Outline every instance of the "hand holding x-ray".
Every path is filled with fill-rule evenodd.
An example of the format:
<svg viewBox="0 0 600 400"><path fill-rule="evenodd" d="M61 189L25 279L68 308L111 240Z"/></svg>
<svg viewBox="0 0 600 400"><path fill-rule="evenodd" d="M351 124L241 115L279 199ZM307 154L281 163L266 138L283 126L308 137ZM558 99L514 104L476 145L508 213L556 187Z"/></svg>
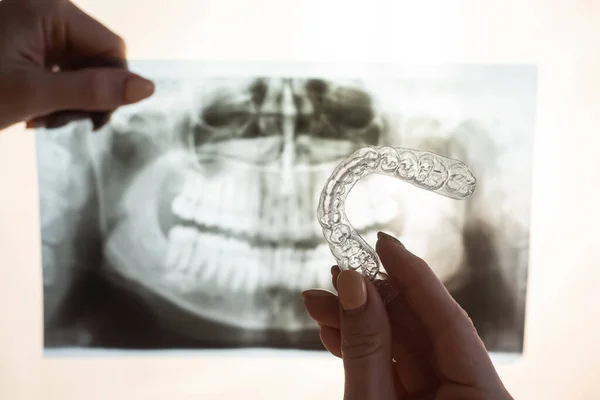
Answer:
<svg viewBox="0 0 600 400"><path fill-rule="evenodd" d="M0 130L18 122L27 121L30 126L57 127L78 119L91 119L97 129L105 124L111 112L123 105L137 102L151 95L154 89L152 82L128 71L124 43L122 39L70 2L61 0L3 0L0 4L0 52L2 59L0 66L0 93L11 101L4 101L0 110Z"/></svg>

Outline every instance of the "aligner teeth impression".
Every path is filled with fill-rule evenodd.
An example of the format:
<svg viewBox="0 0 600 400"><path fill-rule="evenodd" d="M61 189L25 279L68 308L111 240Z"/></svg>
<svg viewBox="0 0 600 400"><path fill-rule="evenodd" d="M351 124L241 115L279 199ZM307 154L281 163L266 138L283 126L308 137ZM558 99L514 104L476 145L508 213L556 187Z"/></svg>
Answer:
<svg viewBox="0 0 600 400"><path fill-rule="evenodd" d="M317 213L324 236L340 268L356 270L372 280L384 279L381 262L377 254L357 232L346 217L344 205L349 192L358 180L370 174L377 174L394 177L422 189L456 200L463 200L470 197L476 186L476 179L468 167L461 162L432 153L397 147L367 146L356 151L338 165L323 187L319 201Z"/></svg>

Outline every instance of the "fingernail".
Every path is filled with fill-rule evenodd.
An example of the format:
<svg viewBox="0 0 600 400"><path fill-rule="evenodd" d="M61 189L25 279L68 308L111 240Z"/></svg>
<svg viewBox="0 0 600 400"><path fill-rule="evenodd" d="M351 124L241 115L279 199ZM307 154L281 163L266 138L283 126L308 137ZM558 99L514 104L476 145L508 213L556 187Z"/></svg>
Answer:
<svg viewBox="0 0 600 400"><path fill-rule="evenodd" d="M137 102L149 97L154 93L155 87L153 82L135 75L127 79L124 96L125 103L129 104Z"/></svg>
<svg viewBox="0 0 600 400"><path fill-rule="evenodd" d="M365 279L361 274L353 270L344 270L339 274L337 283L339 300L342 307L345 311L357 310L365 305L367 300L367 291Z"/></svg>
<svg viewBox="0 0 600 400"><path fill-rule="evenodd" d="M387 240L392 242L398 244L404 248L405 246L396 238L390 235L380 231L377 235L379 240Z"/></svg>
<svg viewBox="0 0 600 400"><path fill-rule="evenodd" d="M310 289L302 292L302 296L305 298L309 298L326 297L334 296L334 294L326 291L324 290L314 289Z"/></svg>
<svg viewBox="0 0 600 400"><path fill-rule="evenodd" d="M340 269L339 266L335 265L331 267L331 274L334 275L335 273L339 273Z"/></svg>

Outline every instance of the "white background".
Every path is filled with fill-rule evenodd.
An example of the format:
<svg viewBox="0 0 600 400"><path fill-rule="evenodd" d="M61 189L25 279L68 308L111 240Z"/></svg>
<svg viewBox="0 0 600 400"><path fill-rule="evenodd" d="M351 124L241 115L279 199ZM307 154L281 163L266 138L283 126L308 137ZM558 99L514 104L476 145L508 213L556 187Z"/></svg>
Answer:
<svg viewBox="0 0 600 400"><path fill-rule="evenodd" d="M595 225L600 224L597 187L600 183L600 163L595 156L600 125L600 3L593 1L481 1L390 1L178 0L92 0L76 2L127 39L131 59L267 60L274 61L434 63L447 62L538 64L537 120L535 137L531 251L525 355L518 361L498 366L502 377L514 397L521 399L600 399L600 323L596 317L600 294L600 239ZM271 352L260 357L247 353L177 357L86 357L70 359L42 359L42 293L37 181L33 132L16 125L0 135L0 297L2 305L0 328L0 398L11 399L234 399L341 399L343 377L340 362L332 357L296 357Z"/></svg>

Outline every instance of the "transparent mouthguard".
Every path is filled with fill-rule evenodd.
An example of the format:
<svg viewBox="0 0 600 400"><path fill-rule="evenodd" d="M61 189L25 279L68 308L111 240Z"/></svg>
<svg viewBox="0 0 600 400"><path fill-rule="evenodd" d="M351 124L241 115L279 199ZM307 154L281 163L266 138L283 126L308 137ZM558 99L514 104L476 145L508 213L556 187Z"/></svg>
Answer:
<svg viewBox="0 0 600 400"><path fill-rule="evenodd" d="M393 288L376 252L357 232L347 218L344 204L349 193L358 180L370 174L378 174L393 177L422 189L433 192L452 199L463 200L470 197L476 186L476 179L471 171L464 163L429 152L398 147L376 146L369 146L358 149L337 166L325 184L320 196L317 212L317 217L328 245L341 270L356 270L375 283L378 287L387 286L384 302L389 303L397 293Z"/></svg>

